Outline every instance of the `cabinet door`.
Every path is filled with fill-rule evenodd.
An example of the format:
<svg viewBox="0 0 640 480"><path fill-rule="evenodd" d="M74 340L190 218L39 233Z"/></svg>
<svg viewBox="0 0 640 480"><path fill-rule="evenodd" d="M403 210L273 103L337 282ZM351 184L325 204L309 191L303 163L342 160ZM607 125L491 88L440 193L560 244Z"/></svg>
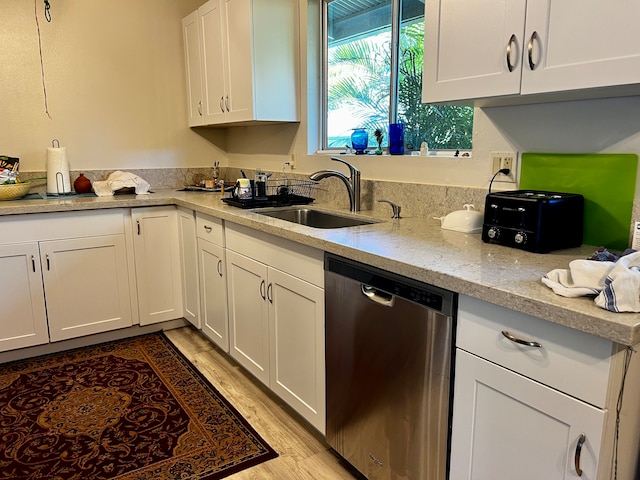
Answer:
<svg viewBox="0 0 640 480"><path fill-rule="evenodd" d="M321 432L325 432L324 307L324 291L318 287L275 269L270 268L267 293L269 305L270 363L270 388Z"/></svg>
<svg viewBox="0 0 640 480"><path fill-rule="evenodd" d="M425 3L425 35L423 89L423 102L429 103L516 94L520 91L521 72L526 0L479 0L471 2L462 2L458 0L434 0ZM509 48L510 53L511 72L507 62Z"/></svg>
<svg viewBox="0 0 640 480"><path fill-rule="evenodd" d="M229 320L230 332L230 354L245 368L265 384L269 384L269 339L268 308L266 298L267 280L267 267L261 263L231 251L226 251L228 282Z"/></svg>
<svg viewBox="0 0 640 480"><path fill-rule="evenodd" d="M640 83L640 30L637 25L640 14L640 3L636 0L612 0L605 2L584 2L579 0L543 1L528 1L527 10L527 26L525 38L525 56L522 81L522 94L571 90L586 88ZM536 66L533 70L529 67L527 45L532 40L532 60Z"/></svg>
<svg viewBox="0 0 640 480"><path fill-rule="evenodd" d="M253 118L253 87L254 79L252 66L254 62L251 0L223 0L224 8L225 39L226 49L224 53L227 68L225 89L227 97L225 99L227 109L226 120L230 122L249 120ZM264 21L264 19L256 19L256 21Z"/></svg>
<svg viewBox="0 0 640 480"><path fill-rule="evenodd" d="M132 209L132 217L134 228L134 249L140 318L140 324L144 325L182 318L183 310L178 232L175 206L170 206L162 207L148 207Z"/></svg>
<svg viewBox="0 0 640 480"><path fill-rule="evenodd" d="M49 340L38 246L36 242L23 244L0 245L0 306L0 351L8 350L47 343Z"/></svg>
<svg viewBox="0 0 640 480"><path fill-rule="evenodd" d="M229 329L227 300L226 267L223 248L199 237L198 242L198 251L200 278L200 290L202 321L202 332L224 351L229 352Z"/></svg>
<svg viewBox="0 0 640 480"><path fill-rule="evenodd" d="M198 251L196 233L196 222L194 212L191 210L179 208L178 211L178 226L180 242L180 261L182 285L183 307L183 317L200 330L201 326L199 289L198 256Z"/></svg>
<svg viewBox="0 0 640 480"><path fill-rule="evenodd" d="M201 58L203 73L204 124L212 124L225 122L225 101L226 97L225 84L225 75L226 67L224 54L226 50L221 0L210 0L200 7L198 11L200 25L201 45Z"/></svg>
<svg viewBox="0 0 640 480"><path fill-rule="evenodd" d="M40 242L40 248L50 336L52 342L131 326L132 321L126 249L124 234Z"/></svg>
<svg viewBox="0 0 640 480"><path fill-rule="evenodd" d="M498 478L517 478L521 480L537 480L596 479L602 434L606 417L606 412L461 350L457 348L454 393L450 479L455 480L494 480ZM579 442L582 433L586 438L580 449ZM581 477L576 472L576 465L583 470Z"/></svg>
<svg viewBox="0 0 640 480"><path fill-rule="evenodd" d="M182 20L183 38L188 104L188 122L189 126L197 126L204 124L203 108L202 69L201 64L200 33L198 11L193 12Z"/></svg>

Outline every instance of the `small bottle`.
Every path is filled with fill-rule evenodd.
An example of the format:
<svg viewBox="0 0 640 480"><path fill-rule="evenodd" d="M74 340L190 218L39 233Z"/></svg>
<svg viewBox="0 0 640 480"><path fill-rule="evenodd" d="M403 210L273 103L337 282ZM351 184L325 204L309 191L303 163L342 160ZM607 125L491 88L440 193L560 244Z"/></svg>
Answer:
<svg viewBox="0 0 640 480"><path fill-rule="evenodd" d="M429 153L427 142L422 142L420 149L420 156L427 156Z"/></svg>

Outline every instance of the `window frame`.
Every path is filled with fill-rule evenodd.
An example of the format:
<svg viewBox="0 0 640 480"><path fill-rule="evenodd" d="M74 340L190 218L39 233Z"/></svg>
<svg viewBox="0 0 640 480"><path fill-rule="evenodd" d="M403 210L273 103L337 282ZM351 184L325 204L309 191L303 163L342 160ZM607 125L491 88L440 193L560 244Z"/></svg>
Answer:
<svg viewBox="0 0 640 480"><path fill-rule="evenodd" d="M351 149L339 148L328 148L328 60L329 56L328 25L328 4L334 0L320 0L320 15L321 71L320 97L321 101L319 112L321 116L319 123L320 130L319 147L318 153L335 154L351 154ZM389 116L388 123L396 123L398 118L399 74L400 39L402 16L402 0L391 0L391 36L392 42L389 105ZM435 149L429 151L429 156L442 157L461 157L470 158L472 154L472 149ZM412 156L419 152L405 150L404 156ZM389 155L388 147L383 147L383 155ZM373 151L374 147L368 146L367 154Z"/></svg>

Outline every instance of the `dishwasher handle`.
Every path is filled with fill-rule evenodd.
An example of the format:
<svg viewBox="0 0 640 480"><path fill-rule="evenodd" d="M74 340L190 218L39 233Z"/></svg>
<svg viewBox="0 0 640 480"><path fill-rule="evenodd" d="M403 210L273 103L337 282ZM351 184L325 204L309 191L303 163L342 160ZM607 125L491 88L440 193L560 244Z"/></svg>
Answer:
<svg viewBox="0 0 640 480"><path fill-rule="evenodd" d="M363 283L361 286L361 290L362 294L370 300L383 306L388 307L393 307L395 300L395 296L371 286Z"/></svg>

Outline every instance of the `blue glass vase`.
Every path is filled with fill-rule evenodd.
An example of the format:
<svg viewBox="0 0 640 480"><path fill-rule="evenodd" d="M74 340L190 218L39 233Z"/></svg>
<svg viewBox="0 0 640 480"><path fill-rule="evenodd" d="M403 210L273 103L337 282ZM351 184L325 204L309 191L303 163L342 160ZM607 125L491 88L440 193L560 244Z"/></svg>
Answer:
<svg viewBox="0 0 640 480"><path fill-rule="evenodd" d="M401 123L390 123L389 126L389 153L392 155L404 155L404 125Z"/></svg>
<svg viewBox="0 0 640 480"><path fill-rule="evenodd" d="M354 149L356 154L364 154L365 151L368 145L368 134L366 130L362 128L356 128L351 135L351 140L353 149Z"/></svg>

